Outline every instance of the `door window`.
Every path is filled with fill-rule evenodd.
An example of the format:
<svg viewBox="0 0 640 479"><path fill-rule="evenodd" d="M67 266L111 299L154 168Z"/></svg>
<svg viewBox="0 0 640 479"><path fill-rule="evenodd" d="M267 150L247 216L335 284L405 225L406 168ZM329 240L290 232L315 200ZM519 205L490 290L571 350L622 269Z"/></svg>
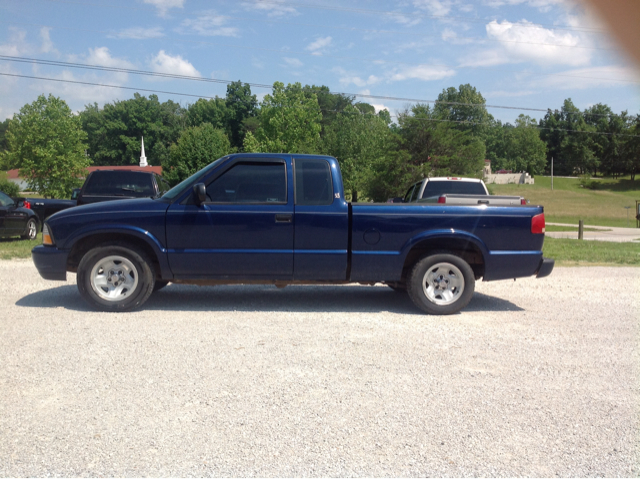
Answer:
<svg viewBox="0 0 640 479"><path fill-rule="evenodd" d="M284 162L241 162L236 164L213 181L207 187L208 202L219 203L286 204L287 200L286 171Z"/></svg>

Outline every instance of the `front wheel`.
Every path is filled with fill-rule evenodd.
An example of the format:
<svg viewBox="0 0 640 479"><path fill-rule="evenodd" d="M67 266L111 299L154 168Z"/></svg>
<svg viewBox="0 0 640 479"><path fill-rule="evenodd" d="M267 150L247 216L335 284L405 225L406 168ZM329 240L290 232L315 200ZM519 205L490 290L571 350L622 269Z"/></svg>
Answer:
<svg viewBox="0 0 640 479"><path fill-rule="evenodd" d="M429 314L440 315L446 315L458 312L468 304L473 294L475 286L475 278L472 268L460 257L447 253L429 255L416 263L410 273L407 283L409 296L417 307Z"/></svg>
<svg viewBox="0 0 640 479"><path fill-rule="evenodd" d="M141 306L150 296L154 288L155 276L152 272L149 261L143 253L130 246L119 246L104 246L95 248L86 253L80 262L78 269L77 282L79 291L83 297L94 309L108 312L129 311Z"/></svg>
<svg viewBox="0 0 640 479"><path fill-rule="evenodd" d="M34 218L30 218L27 223L25 229L24 234L20 236L22 239L35 240L37 236L38 229L38 225L36 220Z"/></svg>

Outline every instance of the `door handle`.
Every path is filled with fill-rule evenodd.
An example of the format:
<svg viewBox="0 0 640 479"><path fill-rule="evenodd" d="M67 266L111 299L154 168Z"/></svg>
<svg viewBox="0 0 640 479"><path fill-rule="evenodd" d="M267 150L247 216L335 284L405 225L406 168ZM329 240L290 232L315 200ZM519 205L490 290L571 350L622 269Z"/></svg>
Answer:
<svg viewBox="0 0 640 479"><path fill-rule="evenodd" d="M478 200L478 202L476 203L481 204L489 204L489 200Z"/></svg>
<svg viewBox="0 0 640 479"><path fill-rule="evenodd" d="M278 223L291 223L292 221L292 214L276 214L275 217L275 222Z"/></svg>

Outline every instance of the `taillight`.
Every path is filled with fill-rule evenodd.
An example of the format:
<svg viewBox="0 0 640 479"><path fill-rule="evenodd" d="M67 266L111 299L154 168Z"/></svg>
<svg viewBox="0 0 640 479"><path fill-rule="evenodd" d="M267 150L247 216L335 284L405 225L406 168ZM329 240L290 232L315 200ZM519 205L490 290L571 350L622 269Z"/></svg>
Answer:
<svg viewBox="0 0 640 479"><path fill-rule="evenodd" d="M545 220L544 213L540 214L533 217L532 216L531 226L531 230L532 234L544 234L545 232Z"/></svg>
<svg viewBox="0 0 640 479"><path fill-rule="evenodd" d="M438 199L438 203L441 204L445 204L446 202L446 197L444 196L440 196Z"/></svg>
<svg viewBox="0 0 640 479"><path fill-rule="evenodd" d="M27 209L32 209L31 206L30 202L26 200L23 203L23 207Z"/></svg>
<svg viewBox="0 0 640 479"><path fill-rule="evenodd" d="M527 204L527 200L523 198L521 198L521 205L525 205Z"/></svg>

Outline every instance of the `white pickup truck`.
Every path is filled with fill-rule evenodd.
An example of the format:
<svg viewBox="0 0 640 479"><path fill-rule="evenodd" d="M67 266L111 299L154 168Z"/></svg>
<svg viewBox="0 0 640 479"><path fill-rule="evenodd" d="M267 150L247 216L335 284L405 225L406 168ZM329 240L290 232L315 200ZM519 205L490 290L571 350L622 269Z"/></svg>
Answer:
<svg viewBox="0 0 640 479"><path fill-rule="evenodd" d="M519 196L496 196L490 195L483 181L475 178L447 177L436 177L432 178L426 178L412 185L408 190L403 199L403 203L433 203L455 205L481 205L504 206L527 205L526 199Z"/></svg>

